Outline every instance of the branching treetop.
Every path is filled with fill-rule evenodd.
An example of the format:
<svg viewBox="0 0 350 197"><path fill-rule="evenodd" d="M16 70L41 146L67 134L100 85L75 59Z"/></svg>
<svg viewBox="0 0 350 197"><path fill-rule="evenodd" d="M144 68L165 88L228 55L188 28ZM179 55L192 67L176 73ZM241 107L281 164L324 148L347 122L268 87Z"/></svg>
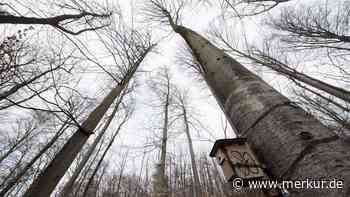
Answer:
<svg viewBox="0 0 350 197"><path fill-rule="evenodd" d="M39 15L38 17L24 16L18 11L14 7L7 3L0 3L0 24L21 24L44 25L49 25L71 35L78 35L84 32L89 31L97 30L108 26L111 22L101 22L104 21L108 21L112 14L112 12L104 9L99 12L93 9L85 3L79 3L75 1L71 5L64 3L55 3L59 9L63 10L67 10L71 13L65 13L47 17L42 17ZM6 8L10 8L11 12L6 10ZM31 11L37 15L39 14L37 12ZM73 30L73 26L76 30ZM79 27L83 25L80 29Z"/></svg>

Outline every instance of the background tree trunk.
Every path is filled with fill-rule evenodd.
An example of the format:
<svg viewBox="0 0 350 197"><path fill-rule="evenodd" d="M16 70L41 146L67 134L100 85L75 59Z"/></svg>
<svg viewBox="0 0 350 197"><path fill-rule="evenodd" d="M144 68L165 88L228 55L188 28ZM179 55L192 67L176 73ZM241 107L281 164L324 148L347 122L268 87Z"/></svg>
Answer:
<svg viewBox="0 0 350 197"><path fill-rule="evenodd" d="M192 140L189 129L189 123L187 117L187 113L185 107L186 106L182 106L183 110L183 115L185 127L185 131L188 141L189 148L190 152L191 162L193 175L194 181L194 191L195 197L201 197L201 188L200 181L198 173L197 165L196 164L195 155L193 147Z"/></svg>

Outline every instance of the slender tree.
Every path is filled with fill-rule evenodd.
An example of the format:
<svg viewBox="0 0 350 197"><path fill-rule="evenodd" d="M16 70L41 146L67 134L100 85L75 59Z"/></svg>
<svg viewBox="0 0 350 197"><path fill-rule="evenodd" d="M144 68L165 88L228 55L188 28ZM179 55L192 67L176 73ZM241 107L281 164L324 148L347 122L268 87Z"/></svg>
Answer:
<svg viewBox="0 0 350 197"><path fill-rule="evenodd" d="M201 185L199 177L195 154L191 136L190 131L190 118L189 111L188 111L190 107L188 101L189 98L187 92L185 91L178 90L176 96L180 112L183 119L183 123L185 127L185 131L186 137L188 141L189 150L190 154L192 171L193 175L194 183L194 196L196 197L200 197L201 195Z"/></svg>
<svg viewBox="0 0 350 197"><path fill-rule="evenodd" d="M102 164L103 161L106 155L115 141L116 137L119 133L122 128L128 120L132 114L133 112L133 106L130 106L130 105L125 109L124 116L119 124L118 128L115 130L105 149L102 154L102 155L97 164L92 174L88 180L88 181L82 196L84 197L86 196L89 189L90 185L95 177L96 174Z"/></svg>
<svg viewBox="0 0 350 197"><path fill-rule="evenodd" d="M294 80L297 80L327 93L343 100L350 103L350 92L341 87L337 87L325 82L307 75L294 69L281 61L278 60L271 56L267 53L259 50L250 51L250 53L246 53L236 49L219 33L215 31L214 35L222 42L232 51L243 57L247 58L251 60L257 64L270 68L278 73L287 77Z"/></svg>
<svg viewBox="0 0 350 197"><path fill-rule="evenodd" d="M9 180L5 187L1 190L0 195L0 196L4 196L14 185L20 181L20 180L25 174L33 165L36 161L38 161L41 156L51 147L64 132L67 128L68 120L64 122L64 123L54 136L30 161L17 173L16 174L13 178Z"/></svg>
<svg viewBox="0 0 350 197"><path fill-rule="evenodd" d="M166 168L167 148L169 132L169 110L172 100L171 102L172 87L170 74L169 69L165 67L161 70L159 80L150 82L150 86L157 95L161 103L163 118L162 134L161 138L160 153L160 160L156 167L156 171L154 175L153 187L154 197L163 197L168 196L168 182L166 174Z"/></svg>

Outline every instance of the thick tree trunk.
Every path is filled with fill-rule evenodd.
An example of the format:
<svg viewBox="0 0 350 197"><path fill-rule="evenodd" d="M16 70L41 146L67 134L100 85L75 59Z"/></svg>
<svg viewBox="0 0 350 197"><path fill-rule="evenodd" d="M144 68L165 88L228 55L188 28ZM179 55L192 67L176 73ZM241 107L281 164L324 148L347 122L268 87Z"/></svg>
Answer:
<svg viewBox="0 0 350 197"><path fill-rule="evenodd" d="M199 178L198 171L196 163L194 150L193 147L192 140L189 129L189 125L187 117L187 112L184 106L182 106L183 111L183 115L185 127L185 131L188 141L190 153L192 169L194 181L194 191L195 197L201 197L201 187Z"/></svg>
<svg viewBox="0 0 350 197"><path fill-rule="evenodd" d="M174 26L174 30L182 36L193 51L196 57L205 71L204 76L216 96L217 101L221 104L241 136L247 137L249 143L263 163L265 163L273 178L285 180L302 180L311 179L315 180L336 179L344 181L344 189L290 189L291 196L329 197L350 196L350 159L349 146L345 145L337 136L313 117L308 114L302 109L291 102L257 76L252 73L235 60L213 45L199 34L187 28L180 26Z"/></svg>
<svg viewBox="0 0 350 197"><path fill-rule="evenodd" d="M94 140L93 145L92 143L88 150L85 154L74 171L73 174L64 186L63 189L61 196L65 197L66 196L69 194L74 184L80 173L91 156L97 145L99 143L106 132L111 123L115 116L118 110L120 104L124 95L124 93L123 93L118 100L115 107L114 107L113 111L102 129L98 135Z"/></svg>

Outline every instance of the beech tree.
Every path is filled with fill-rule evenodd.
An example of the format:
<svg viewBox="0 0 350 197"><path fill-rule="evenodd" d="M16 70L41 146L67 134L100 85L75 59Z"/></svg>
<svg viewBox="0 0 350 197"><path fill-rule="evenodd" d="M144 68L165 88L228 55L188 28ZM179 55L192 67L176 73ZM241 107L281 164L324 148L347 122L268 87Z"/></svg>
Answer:
<svg viewBox="0 0 350 197"><path fill-rule="evenodd" d="M185 133L187 138L191 161L191 166L193 175L194 185L194 197L198 197L202 196L201 189L201 185L198 172L198 168L196 162L195 154L191 135L190 130L190 123L193 127L194 123L191 120L193 116L192 115L193 111L191 111L191 107L189 103L189 99L188 92L184 91L178 89L176 96L177 104L178 107L181 115L183 119L183 123L185 127Z"/></svg>
<svg viewBox="0 0 350 197"><path fill-rule="evenodd" d="M345 2L341 2L337 3L337 9L328 9L329 2L320 2L312 6L304 6L297 8L288 7L283 9L283 12L277 17L270 18L266 25L273 29L273 36L264 39L263 46L251 45L248 44L247 49L238 49L239 47L233 44L237 39L232 37L232 31L226 28L211 30L211 34L214 36L216 41L232 54L240 58L251 60L254 67L261 66L267 67L277 73L286 77L296 85L298 89L303 89L308 91L300 94L303 90L298 91L296 99L306 108L310 110L326 124L333 122L346 129L349 110L349 92L346 88L348 83L347 79L349 75L346 67L347 57L346 52L348 48L348 44L346 40L347 28L347 23L344 18L349 9L349 5ZM301 70L309 68L317 70L326 69L326 73L318 75L319 79L307 74ZM307 52L308 56L302 56ZM338 86L331 85L338 83ZM321 77L327 80L323 81Z"/></svg>
<svg viewBox="0 0 350 197"><path fill-rule="evenodd" d="M305 111L283 96L257 76L251 72L230 56L212 44L201 35L183 26L178 23L179 10L168 8L166 2L162 1L150 0L150 6L154 12L150 16L157 15L160 22L167 24L186 41L205 72L203 76L213 92L219 104L237 129L240 136L247 137L248 141L261 160L266 164L273 178L284 179L305 179L311 177L316 180L325 177L334 177L342 179L346 183L350 181L350 174L344 172L348 171L350 162L347 151L348 145L344 144L335 134L313 117L308 115ZM347 196L347 190L305 190L291 190L291 195L323 196ZM328 169L333 169L331 173Z"/></svg>

